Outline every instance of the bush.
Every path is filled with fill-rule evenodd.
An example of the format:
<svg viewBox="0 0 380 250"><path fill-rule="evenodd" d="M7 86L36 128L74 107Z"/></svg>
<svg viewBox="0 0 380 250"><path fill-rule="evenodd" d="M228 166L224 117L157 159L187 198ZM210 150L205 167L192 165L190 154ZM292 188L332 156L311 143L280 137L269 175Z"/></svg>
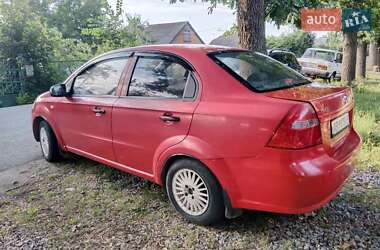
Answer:
<svg viewBox="0 0 380 250"><path fill-rule="evenodd" d="M309 49L313 45L315 37L312 33L310 33L302 31L296 31L289 34L284 34L280 36L277 37L271 36L267 38L267 47L270 49L278 48L279 49L284 49L292 52L296 54L296 56L301 56L308 47Z"/></svg>
<svg viewBox="0 0 380 250"><path fill-rule="evenodd" d="M28 104L32 103L34 100L34 98L27 92L23 93L21 93L16 97L16 101L17 105L21 105Z"/></svg>

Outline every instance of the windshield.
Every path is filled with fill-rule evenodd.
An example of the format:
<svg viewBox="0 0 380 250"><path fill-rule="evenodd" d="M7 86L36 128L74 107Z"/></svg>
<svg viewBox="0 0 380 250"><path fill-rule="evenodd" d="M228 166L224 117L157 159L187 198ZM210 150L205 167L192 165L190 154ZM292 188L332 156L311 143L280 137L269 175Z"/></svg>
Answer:
<svg viewBox="0 0 380 250"><path fill-rule="evenodd" d="M236 78L248 87L258 92L272 91L278 89L288 88L304 84L310 83L307 79L295 71L287 67L275 60L262 54L246 51L226 51L222 52L211 53L210 57L223 67Z"/></svg>

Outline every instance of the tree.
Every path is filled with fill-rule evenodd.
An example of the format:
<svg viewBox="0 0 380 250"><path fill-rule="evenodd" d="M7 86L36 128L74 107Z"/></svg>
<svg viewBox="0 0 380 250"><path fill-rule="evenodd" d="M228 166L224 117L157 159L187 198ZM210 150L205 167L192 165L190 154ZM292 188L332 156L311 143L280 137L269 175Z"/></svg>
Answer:
<svg viewBox="0 0 380 250"><path fill-rule="evenodd" d="M355 79L356 56L357 46L357 33L355 32L343 32L343 57L341 73L341 80L349 84Z"/></svg>
<svg viewBox="0 0 380 250"><path fill-rule="evenodd" d="M237 20L239 40L240 46L251 50L266 53L265 38L265 21L264 4L264 0L239 0L237 6Z"/></svg>
<svg viewBox="0 0 380 250"><path fill-rule="evenodd" d="M379 65L380 63L380 56L378 50L379 45L380 47L380 43L375 39L377 38L372 38L369 47L368 70L373 70L374 66Z"/></svg>
<svg viewBox="0 0 380 250"><path fill-rule="evenodd" d="M299 12L304 6L313 7L320 6L320 1L316 0L292 0L288 1L274 0L201 0L204 1L210 2L211 6L209 7L210 12L219 4L223 4L237 10L237 25L240 47L256 51L260 51L265 53L265 20L273 21L278 25L291 22L292 23L299 26L300 22ZM182 2L185 0L170 0L171 3ZM119 5L122 0L118 0Z"/></svg>
<svg viewBox="0 0 380 250"><path fill-rule="evenodd" d="M73 38L92 45L95 47L98 45L103 43L107 38L107 32L113 30L121 25L122 20L115 14L106 0L52 0L52 3L49 5L51 10L48 15L47 20L49 26L57 28L62 34L64 38Z"/></svg>
<svg viewBox="0 0 380 250"><path fill-rule="evenodd" d="M50 67L49 61L54 58L55 48L60 41L61 37L59 32L55 29L51 29L44 23L42 18L35 14L31 8L28 0L15 0L13 1L0 3L0 55L4 57L18 65L32 65L34 69L34 77L27 80L26 91L37 93L47 89L54 80L56 72Z"/></svg>
<svg viewBox="0 0 380 250"><path fill-rule="evenodd" d="M268 48L273 48L286 49L296 54L296 56L301 56L308 47L309 49L313 45L315 37L312 33L301 31L296 31L291 33L282 35L277 37L272 36L268 37L266 42Z"/></svg>
<svg viewBox="0 0 380 250"><path fill-rule="evenodd" d="M319 38L315 39L314 47L321 48L337 50L341 51L342 50L343 36L342 32L329 32L327 35Z"/></svg>
<svg viewBox="0 0 380 250"><path fill-rule="evenodd" d="M374 66L380 66L380 50L378 49L380 46L380 2L376 1L372 9L372 28L373 28L371 32L367 32L367 36L369 44L369 49L368 68L369 70L373 70Z"/></svg>
<svg viewBox="0 0 380 250"><path fill-rule="evenodd" d="M68 67L72 69L97 54L117 48L129 46L136 46L146 42L146 37L144 31L144 24L140 17L127 16L125 23L120 16L114 15L106 1L98 0L93 1L87 0L13 0L0 2L0 57L5 58L19 68L25 65L32 65L34 70L34 76L27 78L25 89L30 102L36 95L48 89L54 83L64 80L68 73ZM85 14L81 13L83 6L91 6Z"/></svg>
<svg viewBox="0 0 380 250"><path fill-rule="evenodd" d="M361 37L359 41L357 46L356 63L356 67L355 74L357 79L364 79L366 75L366 61L367 45L367 41Z"/></svg>

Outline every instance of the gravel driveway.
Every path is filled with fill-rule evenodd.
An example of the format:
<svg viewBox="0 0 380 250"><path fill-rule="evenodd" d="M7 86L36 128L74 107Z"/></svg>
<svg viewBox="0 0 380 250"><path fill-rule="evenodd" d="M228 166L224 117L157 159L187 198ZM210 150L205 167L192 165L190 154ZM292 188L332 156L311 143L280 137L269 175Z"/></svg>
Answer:
<svg viewBox="0 0 380 250"><path fill-rule="evenodd" d="M43 161L37 163L43 167L55 170L38 174L30 183L8 193L6 197L0 198L0 249L86 248L95 249L101 248L114 249L139 249L143 248L154 249L162 248L175 249L202 249L206 248L217 249L221 248L232 249L380 249L380 173L375 171L356 171L337 198L321 209L308 215L283 215L260 212L248 212L236 219L226 221L214 227L203 227L188 223L173 210L161 188L135 177L103 166L97 163L79 158L55 165L48 164Z"/></svg>

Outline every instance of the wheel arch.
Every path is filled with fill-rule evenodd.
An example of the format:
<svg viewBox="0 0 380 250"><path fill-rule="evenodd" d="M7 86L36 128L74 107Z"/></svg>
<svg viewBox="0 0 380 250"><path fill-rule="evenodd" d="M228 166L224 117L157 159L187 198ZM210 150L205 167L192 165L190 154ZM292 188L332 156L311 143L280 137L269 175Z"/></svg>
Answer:
<svg viewBox="0 0 380 250"><path fill-rule="evenodd" d="M193 156L185 154L175 154L170 156L165 160L165 161L162 167L161 166L161 171L159 175L159 183L162 184L163 187L165 187L165 185L167 174L172 164L177 161L183 159L188 159L196 161L201 163L215 178L218 182L220 186L221 185L220 181L218 179L215 175L211 170L211 169L207 167L207 165L200 160Z"/></svg>
<svg viewBox="0 0 380 250"><path fill-rule="evenodd" d="M167 174L170 168L174 162L175 162L182 159L190 159L198 162L202 164L210 173L215 179L219 185L222 191L223 203L224 203L225 211L225 217L230 219L238 217L244 212L240 209L234 208L232 206L231 198L228 192L225 187L222 183L221 181L211 168L207 166L207 164L201 160L193 156L185 154L176 154L167 158L167 159L161 169L160 178L160 182L165 190L166 188L166 184L165 186Z"/></svg>
<svg viewBox="0 0 380 250"><path fill-rule="evenodd" d="M42 121L46 121L47 122L43 117L39 116L38 116L34 118L33 123L33 135L36 141L39 142L40 138L39 137L39 130L40 124Z"/></svg>
<svg viewBox="0 0 380 250"><path fill-rule="evenodd" d="M45 117L41 115L37 115L33 120L32 131L33 129L33 135L35 139L35 140L39 142L40 138L39 137L39 130L40 124L43 120L44 121L49 125L53 132L57 140L58 144L61 149L65 149L64 144L60 135L57 131L54 125Z"/></svg>

